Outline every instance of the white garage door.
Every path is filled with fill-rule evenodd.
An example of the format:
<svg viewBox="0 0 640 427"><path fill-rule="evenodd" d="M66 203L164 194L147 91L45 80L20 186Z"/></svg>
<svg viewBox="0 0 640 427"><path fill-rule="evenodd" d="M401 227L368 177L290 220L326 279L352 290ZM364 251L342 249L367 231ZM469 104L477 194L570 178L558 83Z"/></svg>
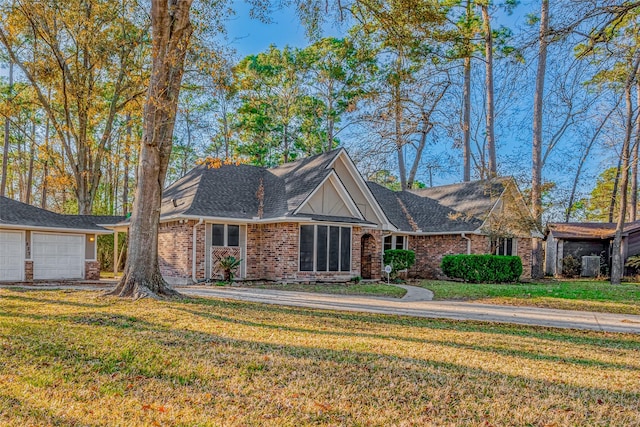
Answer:
<svg viewBox="0 0 640 427"><path fill-rule="evenodd" d="M79 279L84 277L85 239L84 235L55 234L51 233L32 233L32 249L33 269L34 279L38 280L45 279Z"/></svg>
<svg viewBox="0 0 640 427"><path fill-rule="evenodd" d="M22 242L23 238L21 232L5 231L0 231L0 281L19 281L23 280L24 264L24 250Z"/></svg>

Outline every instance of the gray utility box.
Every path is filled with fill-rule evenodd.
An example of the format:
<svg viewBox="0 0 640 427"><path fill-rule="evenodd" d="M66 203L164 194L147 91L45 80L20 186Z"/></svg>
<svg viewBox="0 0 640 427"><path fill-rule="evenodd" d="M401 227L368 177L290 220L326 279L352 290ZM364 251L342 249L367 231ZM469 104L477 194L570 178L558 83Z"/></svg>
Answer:
<svg viewBox="0 0 640 427"><path fill-rule="evenodd" d="M600 256L583 256L581 260L581 277L597 277L600 273Z"/></svg>

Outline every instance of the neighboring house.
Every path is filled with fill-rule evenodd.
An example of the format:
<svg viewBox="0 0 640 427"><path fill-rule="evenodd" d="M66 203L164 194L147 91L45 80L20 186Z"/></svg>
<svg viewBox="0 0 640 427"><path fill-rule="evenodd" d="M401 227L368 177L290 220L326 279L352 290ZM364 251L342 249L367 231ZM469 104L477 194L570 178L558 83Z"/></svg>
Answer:
<svg viewBox="0 0 640 427"><path fill-rule="evenodd" d="M4 197L0 197L0 281L49 280L74 279L99 279L100 267L96 259L96 235L112 233L99 225L96 223L110 224L123 219L119 217L102 217L71 215L62 215L32 206Z"/></svg>
<svg viewBox="0 0 640 427"><path fill-rule="evenodd" d="M366 183L344 149L336 150L272 168L265 168L246 165L223 165L216 169L201 164L165 190L162 205L159 234L159 264L164 277L171 283L190 283L223 277L218 263L223 257L232 256L242 260L237 277L249 280L298 281L343 281L359 276L366 279L381 278L383 250L391 248L411 249L416 252L416 264L407 274L416 277L436 277L441 275L439 264L443 255L457 253L485 253L514 254L522 257L526 275L530 274L531 242L531 215L513 179L498 179L487 182L482 181L408 192L393 192L374 183Z"/></svg>
<svg viewBox="0 0 640 427"><path fill-rule="evenodd" d="M579 261L585 256L600 256L610 269L611 261L611 248L617 224L613 223L549 223L547 227L545 258L545 275L559 276L563 274L562 267L564 257L571 256ZM622 242L622 251L624 263L631 256L640 254L640 220L625 224Z"/></svg>

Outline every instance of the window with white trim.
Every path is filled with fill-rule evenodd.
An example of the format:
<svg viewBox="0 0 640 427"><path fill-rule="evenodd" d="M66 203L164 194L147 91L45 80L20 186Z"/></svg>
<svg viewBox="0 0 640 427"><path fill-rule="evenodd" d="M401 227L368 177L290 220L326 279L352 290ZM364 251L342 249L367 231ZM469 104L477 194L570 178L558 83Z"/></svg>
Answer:
<svg viewBox="0 0 640 427"><path fill-rule="evenodd" d="M406 249L407 245L407 240L408 242L407 236L397 235L390 235L385 237L383 243L383 251L394 249Z"/></svg>
<svg viewBox="0 0 640 427"><path fill-rule="evenodd" d="M224 224L212 224L212 245L222 247L240 247L240 225Z"/></svg>
<svg viewBox="0 0 640 427"><path fill-rule="evenodd" d="M315 271L319 272L332 271L336 271L349 272L351 268L351 227L346 227L319 225L301 225L300 230L299 261L299 267L300 271Z"/></svg>
<svg viewBox="0 0 640 427"><path fill-rule="evenodd" d="M491 253L497 255L517 255L517 243L515 238L499 237L491 240Z"/></svg>

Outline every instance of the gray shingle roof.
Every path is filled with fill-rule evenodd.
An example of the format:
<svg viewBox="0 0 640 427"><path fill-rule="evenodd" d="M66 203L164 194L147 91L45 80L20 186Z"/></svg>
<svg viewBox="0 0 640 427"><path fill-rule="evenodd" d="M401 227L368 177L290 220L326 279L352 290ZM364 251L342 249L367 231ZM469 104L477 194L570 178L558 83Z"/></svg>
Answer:
<svg viewBox="0 0 640 427"><path fill-rule="evenodd" d="M427 197L423 197L407 191L397 192L388 189L376 183L368 182L367 184L392 224L402 231L410 232L419 230L426 233L471 232L481 226L483 221L473 216L455 210Z"/></svg>
<svg viewBox="0 0 640 427"><path fill-rule="evenodd" d="M328 166L341 150L337 149L332 151L296 161L271 169L247 165L223 165L218 168L210 168L205 165L198 166L165 190L163 196L161 216L165 218L176 215L200 216L245 219L250 219L258 216L259 208L258 192L261 181L264 189L263 212L262 218L276 218L291 215L311 193L332 171Z"/></svg>
<svg viewBox="0 0 640 427"><path fill-rule="evenodd" d="M4 197L0 197L0 226L4 225L11 226L50 228L70 229L102 231L107 231L96 224L94 216L72 215L65 215L59 214ZM99 217L104 219L105 217Z"/></svg>
<svg viewBox="0 0 640 427"><path fill-rule="evenodd" d="M502 177L489 180L481 180L428 188L412 190L409 191L421 197L427 197L437 201L441 204L458 212L484 220L490 212L497 200L502 194L508 182L513 180L509 177Z"/></svg>

